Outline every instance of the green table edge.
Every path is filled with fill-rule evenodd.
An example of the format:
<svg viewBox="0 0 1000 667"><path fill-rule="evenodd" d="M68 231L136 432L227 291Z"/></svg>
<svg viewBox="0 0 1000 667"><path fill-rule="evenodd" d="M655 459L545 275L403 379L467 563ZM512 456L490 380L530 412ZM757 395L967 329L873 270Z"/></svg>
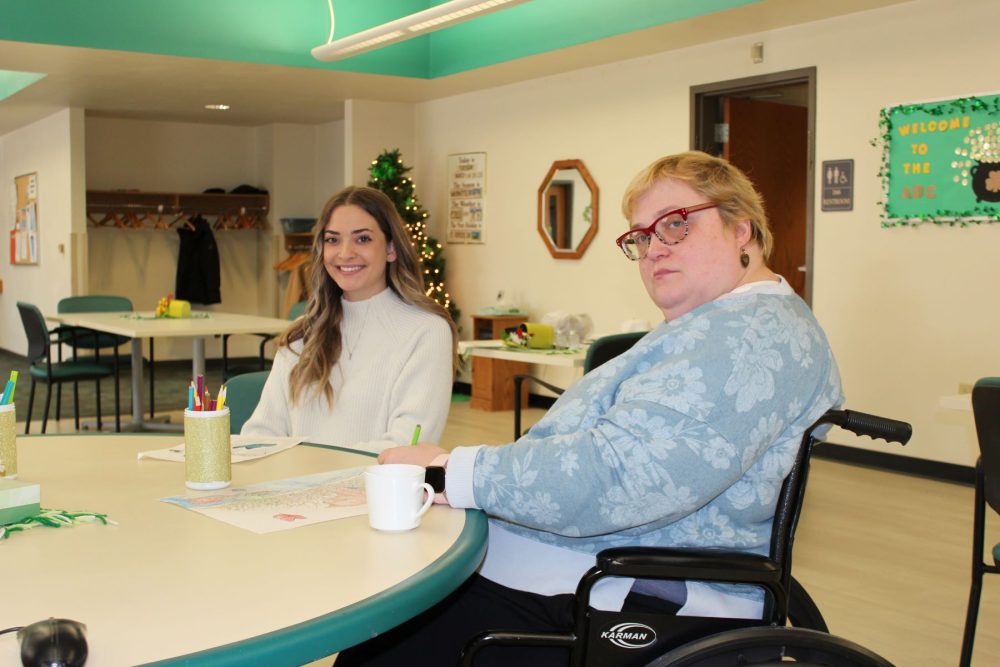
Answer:
<svg viewBox="0 0 1000 667"><path fill-rule="evenodd" d="M219 667L257 665L264 667L295 666L314 661L372 638L406 621L431 607L456 589L477 570L486 553L488 524L485 514L481 510L466 509L463 529L453 546L439 558L419 573L376 595L332 613L295 625L249 639L162 661L146 663L146 667L184 666L189 667ZM305 445L371 456L376 454L337 446L303 443Z"/></svg>

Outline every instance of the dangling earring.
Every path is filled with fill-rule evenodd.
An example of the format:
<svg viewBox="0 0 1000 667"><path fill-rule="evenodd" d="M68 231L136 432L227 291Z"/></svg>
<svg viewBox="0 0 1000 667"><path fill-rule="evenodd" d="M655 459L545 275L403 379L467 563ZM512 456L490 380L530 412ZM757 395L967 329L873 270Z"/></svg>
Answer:
<svg viewBox="0 0 1000 667"><path fill-rule="evenodd" d="M750 258L745 248L741 248L740 263L743 268L747 268L750 262Z"/></svg>

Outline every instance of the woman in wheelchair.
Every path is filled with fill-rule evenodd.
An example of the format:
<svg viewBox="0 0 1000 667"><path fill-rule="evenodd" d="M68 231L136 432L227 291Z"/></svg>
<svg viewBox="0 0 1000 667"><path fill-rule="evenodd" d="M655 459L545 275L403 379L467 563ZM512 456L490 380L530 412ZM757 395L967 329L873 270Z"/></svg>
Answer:
<svg viewBox="0 0 1000 667"><path fill-rule="evenodd" d="M825 335L806 304L765 263L773 245L761 198L745 175L728 162L696 151L660 158L636 175L623 196L622 210L631 227L616 242L636 268L651 300L663 313L664 321L628 351L591 372L567 390L527 435L508 445L459 447L450 452L428 445L383 450L378 460L445 467L445 498L453 506L483 508L490 517L489 550L478 574L445 601L400 627L342 654L336 665L451 665L469 638L491 628L545 632L568 627L573 591L601 549L628 545L712 547L766 554L777 495L796 455L803 432L828 409L843 403L839 374ZM667 609L679 615L761 618L764 594L755 589L684 582L658 582L615 578L601 581L589 599L595 609ZM481 652L476 664L567 664L565 649L506 648Z"/></svg>

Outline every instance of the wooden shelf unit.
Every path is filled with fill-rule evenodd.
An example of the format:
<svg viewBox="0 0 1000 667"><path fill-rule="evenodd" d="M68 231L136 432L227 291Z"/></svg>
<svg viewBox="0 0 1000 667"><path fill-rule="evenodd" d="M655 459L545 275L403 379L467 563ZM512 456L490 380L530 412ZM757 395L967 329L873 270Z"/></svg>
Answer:
<svg viewBox="0 0 1000 667"><path fill-rule="evenodd" d="M471 408L489 411L514 410L513 383L513 375L527 373L531 370L528 363L482 358L473 356L472 361L472 394L470 404ZM477 340L498 340L506 328L516 326L526 321L526 315L501 315L497 316L473 315L473 337ZM522 407L527 407L528 387L526 382L522 389L521 401Z"/></svg>

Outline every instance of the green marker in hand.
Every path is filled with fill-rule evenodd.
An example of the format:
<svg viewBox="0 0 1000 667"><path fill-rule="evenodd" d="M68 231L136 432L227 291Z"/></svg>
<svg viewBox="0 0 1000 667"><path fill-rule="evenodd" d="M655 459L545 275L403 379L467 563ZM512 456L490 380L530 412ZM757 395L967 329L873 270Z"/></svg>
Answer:
<svg viewBox="0 0 1000 667"><path fill-rule="evenodd" d="M411 446L417 445L418 443L421 430L421 425L417 424L414 430L413 435L411 441Z"/></svg>

